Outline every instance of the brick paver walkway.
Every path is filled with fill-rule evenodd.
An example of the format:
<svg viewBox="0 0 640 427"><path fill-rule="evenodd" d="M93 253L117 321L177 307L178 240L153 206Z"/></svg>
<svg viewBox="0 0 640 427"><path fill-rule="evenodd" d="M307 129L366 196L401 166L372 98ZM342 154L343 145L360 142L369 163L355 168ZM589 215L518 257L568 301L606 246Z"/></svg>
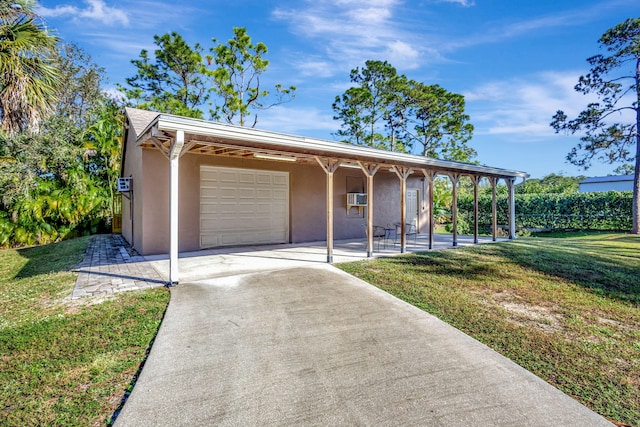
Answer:
<svg viewBox="0 0 640 427"><path fill-rule="evenodd" d="M119 234L92 235L83 261L78 266L75 270L78 274L72 298L104 296L119 292L163 286L167 283L143 256L139 255Z"/></svg>

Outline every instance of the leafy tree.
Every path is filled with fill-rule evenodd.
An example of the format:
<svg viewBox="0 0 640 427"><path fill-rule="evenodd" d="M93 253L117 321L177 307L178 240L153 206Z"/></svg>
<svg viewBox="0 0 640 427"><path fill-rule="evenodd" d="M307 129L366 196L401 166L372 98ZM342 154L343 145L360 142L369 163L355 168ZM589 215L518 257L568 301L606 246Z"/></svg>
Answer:
<svg viewBox="0 0 640 427"><path fill-rule="evenodd" d="M97 120L87 129L84 135L84 146L85 150L84 157L86 168L93 178L98 180L108 191L108 198L106 202L110 213L109 217L113 219L113 199L116 188L116 180L120 172L120 158L122 142L122 131L124 127L124 114L115 102L111 101L105 104L103 108L98 112Z"/></svg>
<svg viewBox="0 0 640 427"><path fill-rule="evenodd" d="M373 141L371 134L367 135L367 127L365 121L365 117L367 109L367 100L369 97L365 89L358 87L350 87L344 94L337 96L333 104L333 108L336 113L333 119L342 121L342 128L338 130L337 135L347 142L357 145L367 145L366 141Z"/></svg>
<svg viewBox="0 0 640 427"><path fill-rule="evenodd" d="M87 53L75 44L60 43L58 47L58 56L56 60L56 65L61 83L57 93L56 102L52 105L56 115L68 120L77 127L84 128L88 126L95 120L97 112L106 104L110 102L102 89L104 78L104 68L98 66Z"/></svg>
<svg viewBox="0 0 640 427"><path fill-rule="evenodd" d="M586 178L585 176L571 177L567 177L560 174L556 174L552 173L540 179L535 178L529 179L516 187L516 194L573 194L578 193L579 182Z"/></svg>
<svg viewBox="0 0 640 427"><path fill-rule="evenodd" d="M334 119L341 121L341 129L336 133L347 142L395 151L408 152L415 144L420 144L422 155L444 159L469 162L477 153L467 145L473 131L473 126L468 122L469 116L464 113L464 96L449 92L437 85L428 85L409 79L404 75L398 75L396 69L387 62L368 60L362 69L358 68L351 71L350 80L358 85L350 88L343 94L336 97L333 105Z"/></svg>
<svg viewBox="0 0 640 427"><path fill-rule="evenodd" d="M258 117L252 110L264 110L292 99L296 88L292 86L286 88L280 84L275 84L275 99L267 100L272 93L262 87L261 78L270 63L264 57L268 50L264 43L253 44L245 28L234 28L234 37L225 44L219 43L213 38L215 46L210 49L211 54L203 56L203 48L197 43L192 47L176 32L154 37L155 43L158 47L151 56L147 50L141 50L139 59L130 61L137 67L137 75L126 79L127 86L119 86L131 105L150 110L197 118L204 118L202 108L209 103L215 107L210 111L212 118L234 124L245 126L249 117L253 115L252 126L256 125Z"/></svg>
<svg viewBox="0 0 640 427"><path fill-rule="evenodd" d="M0 130L10 134L15 134L29 127L36 127L41 119L45 118L51 110L51 106L56 96L56 90L59 84L58 75L54 62L57 38L51 35L33 11L36 4L33 0L16 0L10 2L6 1L0 2Z"/></svg>
<svg viewBox="0 0 640 427"><path fill-rule="evenodd" d="M342 95L336 97L332 106L335 113L334 119L342 121L342 129L337 133L347 141L355 144L390 150L396 147L395 140L391 141L384 134L384 125L388 124L395 139L397 127L401 122L401 112L394 113L391 108L395 103L399 103L406 83L406 77L398 75L396 69L386 61L367 60L362 70L358 67L352 70L350 74L350 81L358 85L349 89Z"/></svg>
<svg viewBox="0 0 640 427"><path fill-rule="evenodd" d="M197 42L192 49L179 33L173 32L162 36L154 35L154 43L158 46L152 58L147 50L142 50L139 58L130 62L137 67L137 75L126 79L128 88L120 86L120 90L125 94L131 104L140 108L190 117L199 118L204 117L200 107L208 101L209 95L207 80L207 72L202 55L203 49Z"/></svg>
<svg viewBox="0 0 640 427"><path fill-rule="evenodd" d="M468 161L477 155L476 151L466 144L472 137L474 126L468 122L470 117L464 113L465 104L464 96L449 92L438 85L427 85L417 82L411 82L411 90L410 94L414 111L413 119L414 127L410 136L411 140L418 142L422 147L422 155L441 159L459 161Z"/></svg>
<svg viewBox="0 0 640 427"><path fill-rule="evenodd" d="M257 124L258 116L250 110L264 110L289 101L295 96L296 86L290 86L286 88L280 84L275 84L275 101L267 102L270 92L264 89L261 82L261 76L267 69L269 61L263 58L268 51L267 46L261 42L253 44L245 28L233 27L234 37L225 44L219 43L216 39L212 39L215 45L211 50L212 55L207 56L208 62L215 64L216 68L211 73L214 82L211 91L220 97L221 102L216 104L211 113L215 119L245 126L249 117L253 114L252 127Z"/></svg>
<svg viewBox="0 0 640 427"><path fill-rule="evenodd" d="M2 194L0 214L0 245L42 244L85 232L95 232L111 218L111 188L114 178L113 169L118 170L119 146L119 135L123 125L115 103L107 98L100 88L103 72L84 52L72 45L59 45L60 51L56 62L62 85L59 89L56 103L51 104L55 113L42 123L38 132L27 130L4 138L3 159L0 163L0 194ZM107 126L104 121L111 123L111 127Z"/></svg>
<svg viewBox="0 0 640 427"><path fill-rule="evenodd" d="M580 141L567 156L567 161L587 169L595 158L608 163L635 161L633 195L633 222L632 233L640 235L640 132L640 18L631 18L606 31L599 40L600 45L607 50L607 55L598 54L587 59L591 67L589 74L580 77L575 89L584 94L596 94L601 101L591 103L575 119L569 120L566 114L559 110L554 116L551 125L557 132L563 131L571 134L582 133ZM632 113L633 119L625 121L624 111ZM615 123L616 118L622 120Z"/></svg>
<svg viewBox="0 0 640 427"><path fill-rule="evenodd" d="M613 171L614 176L615 175L630 175L634 174L634 172L635 168L633 164L629 163L625 163L616 167Z"/></svg>

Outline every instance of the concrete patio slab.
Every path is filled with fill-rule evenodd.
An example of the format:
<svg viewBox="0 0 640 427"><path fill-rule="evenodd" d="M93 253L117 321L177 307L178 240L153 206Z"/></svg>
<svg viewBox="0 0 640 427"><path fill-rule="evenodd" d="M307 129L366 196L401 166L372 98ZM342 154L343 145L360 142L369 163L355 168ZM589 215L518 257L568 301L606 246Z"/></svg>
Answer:
<svg viewBox="0 0 640 427"><path fill-rule="evenodd" d="M327 254L325 242L312 242L300 244L285 244L221 248L179 253L179 282L195 281L210 278L261 271L269 271L290 268L326 264ZM334 263L355 261L368 259L366 255L366 241L361 239L335 241L333 256ZM145 258L161 275L165 280L169 280L169 261L167 255L145 256ZM399 245L394 245L393 240L375 247L374 257L384 257L401 255ZM407 253L428 251L428 234L417 235L416 241L409 239L406 249ZM450 235L435 235L433 251L453 248ZM458 247L473 245L473 236L458 236ZM492 243L491 238L479 238L479 244ZM503 242L509 239L498 239Z"/></svg>

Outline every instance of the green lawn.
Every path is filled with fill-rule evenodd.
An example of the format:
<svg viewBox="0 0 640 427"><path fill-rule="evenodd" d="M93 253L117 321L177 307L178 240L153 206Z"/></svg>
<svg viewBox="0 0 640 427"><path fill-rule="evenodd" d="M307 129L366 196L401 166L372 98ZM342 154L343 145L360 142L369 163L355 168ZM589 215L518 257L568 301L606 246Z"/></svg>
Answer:
<svg viewBox="0 0 640 427"><path fill-rule="evenodd" d="M437 316L485 343L612 420L633 425L640 424L640 238L621 234L574 234L522 239L518 241L339 265L343 269ZM169 293L165 288L119 294L105 302L91 304L89 299L69 300L76 276L68 270L78 263L87 245L87 237L42 247L0 251L0 425L106 425L133 379L156 332L169 299Z"/></svg>
<svg viewBox="0 0 640 427"><path fill-rule="evenodd" d="M0 425L22 426L31 425L89 426L107 424L134 378L150 344L156 333L169 299L169 292L164 288L118 294L111 299L101 302L89 299L70 300L76 274L68 271L80 261L88 242L88 238L80 238L46 246L15 250L0 250Z"/></svg>
<svg viewBox="0 0 640 427"><path fill-rule="evenodd" d="M621 234L592 234L582 233L520 239L516 241L337 265L342 269L444 320L508 357L612 421L640 426L640 237Z"/></svg>

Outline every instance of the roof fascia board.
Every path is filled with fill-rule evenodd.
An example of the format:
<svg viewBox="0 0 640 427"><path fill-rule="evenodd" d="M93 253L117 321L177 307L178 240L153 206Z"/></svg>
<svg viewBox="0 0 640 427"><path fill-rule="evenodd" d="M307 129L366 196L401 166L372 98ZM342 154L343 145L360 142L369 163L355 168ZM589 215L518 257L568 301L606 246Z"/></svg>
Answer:
<svg viewBox="0 0 640 427"><path fill-rule="evenodd" d="M140 135L139 140L156 125L158 130L171 131L182 130L187 133L205 136L216 137L245 142L251 142L274 145L284 145L306 150L322 150L343 156L368 158L375 162L385 161L392 164L400 162L407 163L416 168L454 169L463 173L467 172L471 174L483 174L502 177L518 177L526 179L529 175L523 172L442 160L401 153L397 153L371 148L324 140L236 126L168 115L159 115L154 121L150 123Z"/></svg>

